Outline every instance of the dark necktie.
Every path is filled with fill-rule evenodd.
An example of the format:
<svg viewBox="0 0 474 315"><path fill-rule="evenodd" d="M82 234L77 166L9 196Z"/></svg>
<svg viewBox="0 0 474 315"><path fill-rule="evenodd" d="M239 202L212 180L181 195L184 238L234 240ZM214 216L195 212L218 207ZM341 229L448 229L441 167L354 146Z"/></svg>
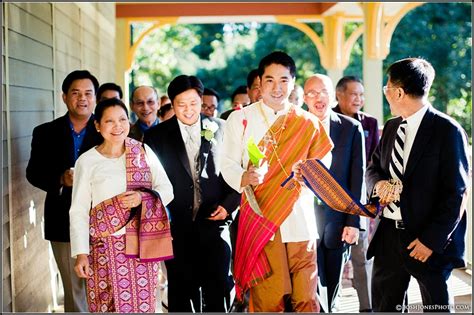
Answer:
<svg viewBox="0 0 474 315"><path fill-rule="evenodd" d="M406 135L406 127L407 123L404 119L400 124L398 128L389 166L389 171L392 178L395 179L403 180L404 168L403 156L404 154L404 146ZM399 209L399 201L388 204L387 208L391 213Z"/></svg>

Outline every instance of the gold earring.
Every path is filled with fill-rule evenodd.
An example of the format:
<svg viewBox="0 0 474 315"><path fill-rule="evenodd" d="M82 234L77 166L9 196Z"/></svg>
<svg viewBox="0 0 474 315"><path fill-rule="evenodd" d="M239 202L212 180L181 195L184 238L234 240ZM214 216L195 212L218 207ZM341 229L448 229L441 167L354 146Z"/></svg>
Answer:
<svg viewBox="0 0 474 315"><path fill-rule="evenodd" d="M96 129L98 130L96 131L100 133L100 129Z"/></svg>

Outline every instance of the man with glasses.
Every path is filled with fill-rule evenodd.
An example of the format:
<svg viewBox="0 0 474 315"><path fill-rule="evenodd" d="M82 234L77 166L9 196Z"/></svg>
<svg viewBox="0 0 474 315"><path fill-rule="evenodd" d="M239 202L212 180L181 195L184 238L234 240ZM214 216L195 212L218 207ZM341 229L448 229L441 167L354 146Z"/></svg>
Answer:
<svg viewBox="0 0 474 315"><path fill-rule="evenodd" d="M453 269L465 266L464 256L466 225L466 200L469 182L468 146L466 133L456 121L433 108L428 99L429 92L435 76L435 71L430 63L420 58L408 58L397 61L387 69L388 81L383 90L392 114L395 118L387 121L379 144L372 155L372 161L367 170L367 185L374 202L379 201L384 208L377 228L369 246L367 258L374 257L372 285L372 304L375 312L395 312L406 311L404 301L411 277L415 278L420 286L424 311L452 311L452 298L449 293L447 283ZM402 183L401 193L393 194L385 193L396 183Z"/></svg>
<svg viewBox="0 0 474 315"><path fill-rule="evenodd" d="M378 123L376 118L360 110L364 105L364 87L361 80L357 77L353 76L345 76L338 81L336 88L336 97L338 104L332 109L337 113L342 114L355 119L361 123L364 132L365 144L365 152L367 164L370 162L370 158L379 141ZM361 217L361 230L359 236L359 242L355 245L351 247L351 260L353 268L353 285L357 292L360 312L371 312L372 307L371 302L371 288L370 286L373 260L367 260L366 255L368 244L369 232L372 220L367 217Z"/></svg>
<svg viewBox="0 0 474 315"><path fill-rule="evenodd" d="M160 108L160 101L158 98L158 94L154 88L149 86L138 86L132 93L131 108L133 112L137 115L138 119L135 123L131 126L130 131L128 136L139 141L143 141L144 132L150 128L158 124L159 122L157 115Z"/></svg>
<svg viewBox="0 0 474 315"><path fill-rule="evenodd" d="M322 123L334 145L331 155L321 161L328 166L335 179L352 193L355 199L362 199L361 203L365 201L364 194L365 155L362 125L356 120L332 111L331 105L334 100L334 91L332 81L327 75L316 74L307 79L304 85L304 99L310 113L316 115ZM315 212L319 238L317 244L317 259L319 280L318 285L321 306L325 312L335 312L342 277L343 265L350 254L350 245L357 243L359 235L360 221L359 216L336 211L325 204L315 197Z"/></svg>
<svg viewBox="0 0 474 315"><path fill-rule="evenodd" d="M220 99L218 92L211 88L206 88L205 87L204 92L202 99L202 114L203 114L209 117L216 117L216 110L218 107Z"/></svg>

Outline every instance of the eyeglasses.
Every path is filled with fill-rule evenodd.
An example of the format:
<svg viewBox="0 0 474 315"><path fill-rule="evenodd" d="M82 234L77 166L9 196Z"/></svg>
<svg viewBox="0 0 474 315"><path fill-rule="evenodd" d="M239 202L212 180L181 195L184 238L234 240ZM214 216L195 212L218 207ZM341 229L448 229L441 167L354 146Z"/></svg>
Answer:
<svg viewBox="0 0 474 315"><path fill-rule="evenodd" d="M304 92L304 96L310 98L315 98L317 95L321 95L321 97L327 97L328 95L328 91L326 90L317 91L313 90L311 90L305 93Z"/></svg>
<svg viewBox="0 0 474 315"><path fill-rule="evenodd" d="M385 85L384 87L383 85L383 93L386 94L387 90L392 89L396 89L399 87L389 87Z"/></svg>
<svg viewBox="0 0 474 315"><path fill-rule="evenodd" d="M202 108L205 109L209 109L214 110L217 108L215 107L217 106L213 105L202 104Z"/></svg>

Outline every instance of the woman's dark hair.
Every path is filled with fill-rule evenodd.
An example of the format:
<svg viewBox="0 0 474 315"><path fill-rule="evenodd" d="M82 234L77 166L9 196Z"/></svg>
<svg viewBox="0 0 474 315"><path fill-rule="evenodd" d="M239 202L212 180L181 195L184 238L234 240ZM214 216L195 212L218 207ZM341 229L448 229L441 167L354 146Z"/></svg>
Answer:
<svg viewBox="0 0 474 315"><path fill-rule="evenodd" d="M201 98L203 95L204 87L200 79L195 76L180 75L173 79L170 83L168 87L167 93L172 103L173 103L175 97L180 94L190 89L195 89L198 94Z"/></svg>
<svg viewBox="0 0 474 315"><path fill-rule="evenodd" d="M126 112L127 118L128 116L128 110L124 103L120 100L115 98L110 98L112 99L107 99L99 102L96 106L94 114L94 119L95 117L96 122L100 122L101 119L105 110L110 107L118 106L122 108Z"/></svg>

